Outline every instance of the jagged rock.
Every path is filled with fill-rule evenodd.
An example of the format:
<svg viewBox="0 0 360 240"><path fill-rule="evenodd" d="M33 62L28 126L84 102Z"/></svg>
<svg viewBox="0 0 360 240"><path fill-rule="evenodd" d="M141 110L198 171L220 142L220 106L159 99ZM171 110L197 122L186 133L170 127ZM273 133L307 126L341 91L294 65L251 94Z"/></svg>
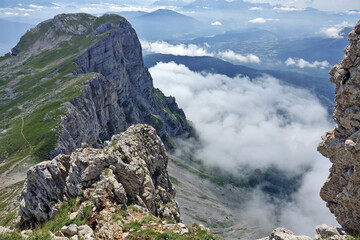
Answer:
<svg viewBox="0 0 360 240"><path fill-rule="evenodd" d="M346 233L340 229L330 225L324 224L317 226L315 232L315 239L318 240L340 240L353 239L353 237L349 235L346 235Z"/></svg>
<svg viewBox="0 0 360 240"><path fill-rule="evenodd" d="M20 198L19 214L21 218L20 222L42 222L51 219L57 211L62 201L75 197L79 198L82 203L78 212L80 213L88 206L98 211L106 207L107 201L117 204L126 208L127 201L142 205L154 215L180 221L180 216L177 204L173 198L175 194L175 190L169 180L167 169L168 159L165 148L152 126L139 124L131 127L126 131L118 135L114 135L112 139L104 149L94 149L84 145L69 155L60 155L50 161L46 161L36 165L28 170L26 180ZM72 230L68 226L65 231Z"/></svg>
<svg viewBox="0 0 360 240"><path fill-rule="evenodd" d="M274 231L273 230L269 236L258 240L311 240L313 239L307 236L298 236L296 235L291 231L285 228L276 228Z"/></svg>
<svg viewBox="0 0 360 240"><path fill-rule="evenodd" d="M330 170L330 175L321 190L320 195L323 200L327 202L327 205L331 212L335 215L337 220L344 229L350 232L360 230L360 167L360 103L359 105L360 92L359 88L360 84L360 20L356 25L354 30L349 34L348 39L351 45L345 48L345 54L343 60L332 68L330 72L331 76L330 81L336 84L335 95L336 104L333 115L336 125L333 130L328 132L322 137L323 141L318 145L318 151L328 158L333 164Z"/></svg>

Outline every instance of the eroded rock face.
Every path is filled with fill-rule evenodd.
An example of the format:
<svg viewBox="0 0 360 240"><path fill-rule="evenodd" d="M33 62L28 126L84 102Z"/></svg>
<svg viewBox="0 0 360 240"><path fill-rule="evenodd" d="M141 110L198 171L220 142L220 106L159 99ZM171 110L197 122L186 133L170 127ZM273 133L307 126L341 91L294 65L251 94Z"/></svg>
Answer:
<svg viewBox="0 0 360 240"><path fill-rule="evenodd" d="M328 132L322 137L323 141L318 145L318 151L328 158L333 164L330 170L330 175L321 190L320 195L323 200L327 202L327 206L336 218L343 228L349 231L355 231L360 229L360 136L360 39L360 20L356 25L354 30L349 34L348 38L350 45L345 48L345 54L343 60L332 68L330 72L331 76L330 81L336 84L335 95L336 104L333 115L336 125L333 130Z"/></svg>
<svg viewBox="0 0 360 240"><path fill-rule="evenodd" d="M68 117L62 121L61 128L56 149L52 151L51 157L54 157L60 153L69 154L83 142L97 148L102 147L105 140L109 140L113 134L123 131L133 124L144 123L154 126L166 146L170 148L168 137L185 137L193 134L186 120L184 112L178 108L174 98L164 96L154 89L152 77L143 62L141 46L135 31L129 22L123 19L118 23L106 23L94 30L91 34L97 36L111 30L106 36L91 46L82 54L76 58L75 62L80 67L75 74L98 73L98 76L93 78L84 84L85 89L82 95L64 105ZM67 15L61 15L54 18L66 19ZM62 25L64 21L57 20L58 25Z"/></svg>
<svg viewBox="0 0 360 240"><path fill-rule="evenodd" d="M20 197L19 214L21 218L21 223L30 222L43 222L51 219L58 210L61 202L76 197L82 202L90 201L98 211L104 208L106 202L110 201L126 208L127 201L143 206L154 215L165 218L180 221L179 209L176 202L173 198L175 194L175 190L169 180L167 169L168 159L164 145L152 126L139 124L130 127L127 131L113 136L110 142L106 142L106 147L102 149L94 149L85 144L70 155L60 155L50 161L46 161L36 165L28 170L24 187Z"/></svg>

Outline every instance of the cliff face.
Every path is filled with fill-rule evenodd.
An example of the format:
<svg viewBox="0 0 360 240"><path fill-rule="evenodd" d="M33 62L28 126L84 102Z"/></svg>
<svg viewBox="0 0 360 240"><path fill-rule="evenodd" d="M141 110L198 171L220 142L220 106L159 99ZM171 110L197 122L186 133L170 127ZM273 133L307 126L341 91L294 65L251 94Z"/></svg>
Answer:
<svg viewBox="0 0 360 240"><path fill-rule="evenodd" d="M360 84L360 20L356 25L354 30L349 34L348 39L351 45L345 48L345 54L343 60L332 68L330 72L331 76L330 81L336 84L335 95L336 105L334 109L333 119L335 120L336 124L335 128L324 135L323 140L318 147L318 151L328 158L333 164L330 170L330 175L321 190L320 195L323 200L327 202L327 206L344 229L357 232L360 228L360 193L359 189L360 183L360 92L359 88Z"/></svg>
<svg viewBox="0 0 360 240"><path fill-rule="evenodd" d="M100 74L85 83L86 88L83 94L66 105L69 115L62 123L62 130L59 136L58 147L52 152L52 156L62 153L69 153L83 142L87 142L92 146L97 147L102 146L103 141L111 138L113 134L123 131L132 124L141 123L146 123L154 126L167 147L172 148L170 137L182 137L193 134L191 127L187 123L185 115L173 99L158 94L154 88L150 73L143 63L141 46L135 31L127 21L123 19L118 24L106 23L94 30L91 34L97 36L109 31L105 37L91 46L75 60L76 64L81 67L75 74L94 73Z"/></svg>
<svg viewBox="0 0 360 240"><path fill-rule="evenodd" d="M32 167L28 170L26 180L20 198L19 214L21 223L34 222L44 222L54 217L63 201L68 201L72 198L78 198L79 203L90 202L94 205L95 211L99 212L110 204L115 204L126 209L129 203L142 206L155 216L180 221L179 211L175 199L175 190L169 180L167 169L168 159L165 148L154 128L148 125L139 124L130 127L127 131L112 137L111 142L107 141L105 149L94 149L85 144L70 155L59 155L52 160L43 162Z"/></svg>

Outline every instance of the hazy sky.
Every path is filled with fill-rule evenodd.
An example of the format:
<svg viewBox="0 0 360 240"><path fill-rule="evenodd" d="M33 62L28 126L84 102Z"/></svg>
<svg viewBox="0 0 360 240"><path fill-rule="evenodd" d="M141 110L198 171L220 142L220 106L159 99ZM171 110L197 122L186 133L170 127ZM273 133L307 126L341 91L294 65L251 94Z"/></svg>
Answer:
<svg viewBox="0 0 360 240"><path fill-rule="evenodd" d="M280 4L286 6L291 6L299 8L311 7L326 11L336 11L334 12L342 11L346 11L355 9L359 10L360 8L360 1L358 0L303 0L246 0L244 1L255 3L269 3L273 5L278 4Z"/></svg>

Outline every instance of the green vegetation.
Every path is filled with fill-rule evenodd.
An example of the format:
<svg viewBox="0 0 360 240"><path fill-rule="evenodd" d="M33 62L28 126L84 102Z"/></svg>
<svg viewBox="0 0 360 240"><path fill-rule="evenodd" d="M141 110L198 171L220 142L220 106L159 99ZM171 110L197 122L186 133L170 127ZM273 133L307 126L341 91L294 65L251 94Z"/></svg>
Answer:
<svg viewBox="0 0 360 240"><path fill-rule="evenodd" d="M129 236L129 239L146 239L163 240L167 239L168 240L172 239L177 240L177 239L182 240L195 240L193 239L202 240L214 240L219 239L210 233L205 230L201 229L200 225L195 224L191 227L188 227L190 233L182 235L173 231L167 230L163 232L160 232L155 230L150 227L152 226L144 225L136 221L130 223L128 229L135 229L135 231L131 232Z"/></svg>
<svg viewBox="0 0 360 240"><path fill-rule="evenodd" d="M62 104L81 95L85 87L80 84L96 76L96 73L83 74L75 76L71 73L79 67L74 62L75 58L84 50L107 35L110 31L97 36L82 36L72 35L70 40L61 43L51 49L45 50L31 57L21 64L10 66L12 68L0 67L2 74L0 78L0 97L3 101L0 105L0 160L6 159L6 163L0 167L0 174L9 170L11 166L24 160L34 163L44 160L56 144L56 135L59 134L61 120L66 116L67 112ZM49 34L53 36L64 35L65 33L53 30L50 21L39 24L37 31L29 31L22 37L16 48L20 51L27 51L36 40L45 39ZM114 15L107 15L97 18L87 14L82 14L80 20L73 25L81 24L88 28L88 33L105 22L119 22L122 17ZM9 55L0 59L2 61L11 58L16 58ZM23 127L21 118L25 119Z"/></svg>
<svg viewBox="0 0 360 240"><path fill-rule="evenodd" d="M20 182L15 184L10 187L6 187L6 188L0 190L0 216L2 216L0 219L0 225L3 226L11 226L14 220L17 213L17 209L16 207L12 208L11 207L12 204L16 198L19 194L23 186L23 181Z"/></svg>

